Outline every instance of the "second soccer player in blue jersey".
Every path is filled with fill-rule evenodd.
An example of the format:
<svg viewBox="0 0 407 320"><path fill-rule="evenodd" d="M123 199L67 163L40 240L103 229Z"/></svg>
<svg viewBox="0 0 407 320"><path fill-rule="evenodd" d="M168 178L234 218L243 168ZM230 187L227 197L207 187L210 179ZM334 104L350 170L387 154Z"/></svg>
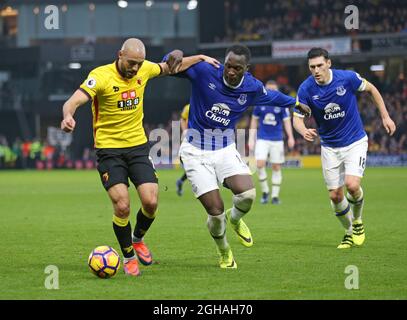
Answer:
<svg viewBox="0 0 407 320"><path fill-rule="evenodd" d="M250 211L255 195L255 191L250 170L236 149L235 140L235 125L250 105L272 105L288 108L295 105L309 114L310 109L293 98L276 91L267 90L260 81L252 76L248 71L250 60L250 50L242 45L234 45L226 50L225 64L215 68L207 63L199 63L183 72L181 76L186 77L191 83L192 91L190 101L190 109L186 137L180 146L180 156L193 192L205 209L208 215L207 224L208 229L216 244L220 258L219 263L221 268L234 269L237 265L226 237L226 216L243 246L251 247L254 243L249 229L242 218ZM233 193L233 207L225 212L224 204L219 191L219 184L226 185Z"/></svg>
<svg viewBox="0 0 407 320"><path fill-rule="evenodd" d="M313 48L308 53L308 64L311 74L299 87L297 100L310 106L318 129L307 128L300 113L294 112L293 126L308 141L312 141L319 133L321 144L321 157L323 173L326 185L328 189L333 211L345 229L345 235L337 248L342 249L351 248L354 244L362 245L365 239L364 226L362 222L362 213L364 198L361 182L365 168L368 145L368 139L363 126L358 109L356 97L357 92L364 91L370 94L379 111L384 128L389 135L393 135L397 128L389 115L382 97L376 87L354 71L331 69L331 62L328 52L321 48ZM348 192L345 198L344 191L344 186Z"/></svg>
<svg viewBox="0 0 407 320"><path fill-rule="evenodd" d="M283 127L288 139L287 142L289 148L293 148L295 143L292 129L290 113L288 109L284 109L276 106L255 106L253 112L250 125L249 144L249 150L255 150L255 156L258 176L262 193L262 197L260 201L263 204L268 204L270 193L266 169L267 161L271 162L272 172L271 183L272 181L271 200L272 204L280 204L279 194L282 181L282 176L281 167L285 160L284 152ZM266 88L270 90L278 90L278 86L275 81L271 80L266 83Z"/></svg>

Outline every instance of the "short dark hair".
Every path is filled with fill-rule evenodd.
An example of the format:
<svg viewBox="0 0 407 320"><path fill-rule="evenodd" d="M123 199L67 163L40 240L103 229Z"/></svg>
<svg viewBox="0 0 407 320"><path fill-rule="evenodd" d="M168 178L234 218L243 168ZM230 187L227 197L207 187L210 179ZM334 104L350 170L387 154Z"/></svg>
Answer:
<svg viewBox="0 0 407 320"><path fill-rule="evenodd" d="M310 49L307 55L308 60L311 59L318 57L323 57L327 60L330 59L329 54L327 50L319 47L315 47L311 49Z"/></svg>
<svg viewBox="0 0 407 320"><path fill-rule="evenodd" d="M247 46L239 44L235 44L228 48L227 48L225 56L226 56L231 52L232 52L237 55L244 55L246 59L246 62L249 63L251 58L251 54L250 50Z"/></svg>

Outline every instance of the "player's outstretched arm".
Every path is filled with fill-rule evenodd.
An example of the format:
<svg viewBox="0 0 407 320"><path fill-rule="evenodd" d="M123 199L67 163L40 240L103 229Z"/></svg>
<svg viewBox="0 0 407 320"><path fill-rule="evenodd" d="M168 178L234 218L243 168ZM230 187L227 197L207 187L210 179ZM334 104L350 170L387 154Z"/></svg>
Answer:
<svg viewBox="0 0 407 320"><path fill-rule="evenodd" d="M393 135L396 129L396 125L390 117L387 110L383 99L380 93L376 87L374 85L367 81L365 91L369 93L372 97L375 104L379 110L382 121L382 123L387 133L391 136Z"/></svg>
<svg viewBox="0 0 407 320"><path fill-rule="evenodd" d="M204 61L210 64L216 68L219 68L220 64L220 62L214 58L205 55L199 54L201 55L196 55L183 58L181 67L180 68L179 72L183 72L184 71L193 65L200 62Z"/></svg>
<svg viewBox="0 0 407 320"><path fill-rule="evenodd" d="M74 92L74 93L65 103L63 106L63 119L61 122L61 129L66 132L71 132L75 129L76 123L73 117L77 108L82 105L89 101L89 97L84 93L80 90L79 89Z"/></svg>
<svg viewBox="0 0 407 320"><path fill-rule="evenodd" d="M306 128L304 121L304 118L294 113L293 122L294 129L307 141L311 141L310 142L314 141L315 137L317 137L317 133L316 129L310 128Z"/></svg>
<svg viewBox="0 0 407 320"><path fill-rule="evenodd" d="M298 101L297 101L295 106L296 106L297 109L302 112L305 116L310 117L311 115L311 111L310 107Z"/></svg>
<svg viewBox="0 0 407 320"><path fill-rule="evenodd" d="M219 68L220 62L214 58L201 54L187 57L183 57L179 58L179 53L177 52L181 50L175 50L163 58L164 62L158 63L161 67L162 71L161 75L177 74L186 70L193 65L198 63L204 61L210 64L216 68Z"/></svg>
<svg viewBox="0 0 407 320"><path fill-rule="evenodd" d="M290 149L291 149L294 147L295 143L291 122L291 118L290 117L283 119L283 125L288 139L287 140L287 144Z"/></svg>
<svg viewBox="0 0 407 320"><path fill-rule="evenodd" d="M261 93L257 97L257 99L253 102L257 105L271 105L284 108L290 108L295 106L297 110L299 110L303 115L307 116L311 116L311 111L310 107L298 101L294 98L279 91L274 90L266 89L262 86Z"/></svg>

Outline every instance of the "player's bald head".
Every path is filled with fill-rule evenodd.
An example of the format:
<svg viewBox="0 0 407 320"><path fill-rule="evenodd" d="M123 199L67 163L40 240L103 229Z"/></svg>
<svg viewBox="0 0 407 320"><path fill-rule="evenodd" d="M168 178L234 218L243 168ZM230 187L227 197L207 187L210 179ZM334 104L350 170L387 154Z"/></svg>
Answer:
<svg viewBox="0 0 407 320"><path fill-rule="evenodd" d="M124 55L129 58L140 59L145 59L145 47L142 41L136 38L128 38L123 44L121 50L120 50L122 55Z"/></svg>
<svg viewBox="0 0 407 320"><path fill-rule="evenodd" d="M138 71L141 67L145 59L145 47L142 41L138 39L134 38L128 38L123 44L121 49L118 53L118 68L122 76L128 79L130 79L136 75Z"/></svg>

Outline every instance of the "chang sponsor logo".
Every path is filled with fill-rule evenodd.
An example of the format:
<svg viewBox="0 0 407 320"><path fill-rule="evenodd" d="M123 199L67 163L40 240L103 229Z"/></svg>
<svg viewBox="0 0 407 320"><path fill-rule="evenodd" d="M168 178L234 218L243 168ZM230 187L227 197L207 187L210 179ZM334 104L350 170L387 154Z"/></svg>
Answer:
<svg viewBox="0 0 407 320"><path fill-rule="evenodd" d="M215 103L210 110L206 111L205 116L214 121L222 124L226 126L230 123L230 119L226 118L230 115L231 110L226 104L222 103Z"/></svg>
<svg viewBox="0 0 407 320"><path fill-rule="evenodd" d="M268 125L276 126L277 124L276 118L274 114L272 113L267 113L264 117L263 124Z"/></svg>
<svg viewBox="0 0 407 320"><path fill-rule="evenodd" d="M341 107L338 104L334 103L329 103L324 109L325 114L324 117L325 120L330 120L334 119L343 118L345 115L345 111L341 111Z"/></svg>

